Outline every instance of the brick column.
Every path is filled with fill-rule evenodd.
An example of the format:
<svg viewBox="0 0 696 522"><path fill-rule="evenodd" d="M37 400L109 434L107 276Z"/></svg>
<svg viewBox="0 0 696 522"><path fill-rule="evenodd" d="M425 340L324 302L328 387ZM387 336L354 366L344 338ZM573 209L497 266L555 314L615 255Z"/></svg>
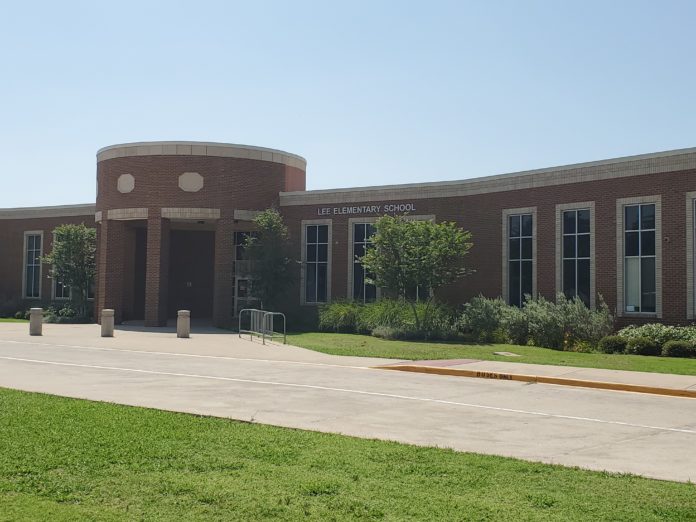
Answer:
<svg viewBox="0 0 696 522"><path fill-rule="evenodd" d="M103 219L100 226L98 246L99 250L98 259L95 316L96 321L100 323L101 309L110 308L115 310L114 322L119 324L122 320L123 306L123 284L125 237L125 223L121 221Z"/></svg>
<svg viewBox="0 0 696 522"><path fill-rule="evenodd" d="M218 220L215 233L214 288L213 321L214 326L226 328L232 327L234 323L234 232L233 218L223 218Z"/></svg>
<svg viewBox="0 0 696 522"><path fill-rule="evenodd" d="M166 326L167 322L168 290L169 260L169 221L161 218L160 211L151 209L147 224L147 241L145 307L145 326Z"/></svg>

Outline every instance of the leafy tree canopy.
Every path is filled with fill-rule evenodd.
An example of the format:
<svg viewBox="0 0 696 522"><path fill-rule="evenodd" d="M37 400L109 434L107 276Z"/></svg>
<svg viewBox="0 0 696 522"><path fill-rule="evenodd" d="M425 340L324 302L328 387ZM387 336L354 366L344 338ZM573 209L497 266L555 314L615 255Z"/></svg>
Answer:
<svg viewBox="0 0 696 522"><path fill-rule="evenodd" d="M261 301L261 306L268 310L274 310L280 305L281 301L291 282L290 271L291 260L289 256L289 233L281 215L276 209L267 209L259 214L254 220L258 232L256 236L248 237L245 242L245 258L250 261L250 274L252 281L251 294Z"/></svg>
<svg viewBox="0 0 696 522"><path fill-rule="evenodd" d="M461 229L454 223L411 220L401 216L384 216L376 222L371 246L361 260L373 283L397 296L405 296L411 290L420 286L434 291L463 277L468 271L464 264L464 260L472 245L470 232ZM419 328L425 318L419 317L414 306L413 308L416 324Z"/></svg>
<svg viewBox="0 0 696 522"><path fill-rule="evenodd" d="M96 273L96 229L83 225L65 224L55 228L53 232L53 244L51 253L44 257L43 261L51 265L50 273L52 278L70 288L70 300L81 317L86 317L88 313L87 301L90 287L94 281Z"/></svg>

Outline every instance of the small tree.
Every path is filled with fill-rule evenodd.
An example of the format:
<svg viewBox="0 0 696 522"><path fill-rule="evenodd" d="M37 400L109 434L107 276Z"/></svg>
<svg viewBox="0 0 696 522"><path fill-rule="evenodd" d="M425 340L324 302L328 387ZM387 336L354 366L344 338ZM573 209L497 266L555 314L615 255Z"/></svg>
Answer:
<svg viewBox="0 0 696 522"><path fill-rule="evenodd" d="M404 299L408 290L421 286L433 291L440 287L452 283L469 273L464 264L464 259L472 245L470 233L458 227L452 222L435 223L430 221L409 220L403 217L384 216L375 223L375 231L371 246L361 260L373 283ZM428 297L423 313L423 317L419 317L418 311L415 301L410 301L416 326L419 331L427 317L432 298Z"/></svg>
<svg viewBox="0 0 696 522"><path fill-rule="evenodd" d="M70 288L70 301L80 317L86 318L88 314L88 295L96 274L96 230L81 224L77 225L67 224L56 227L53 232L53 243L52 252L43 258L43 261L51 265L50 275L53 279Z"/></svg>
<svg viewBox="0 0 696 522"><path fill-rule="evenodd" d="M250 274L252 281L251 294L261 301L261 306L271 309L279 305L281 299L291 283L290 267L291 260L288 254L289 250L289 237L288 230L280 213L275 209L267 209L259 214L254 220L258 230L257 235L246 239L245 244L245 258L250 261Z"/></svg>

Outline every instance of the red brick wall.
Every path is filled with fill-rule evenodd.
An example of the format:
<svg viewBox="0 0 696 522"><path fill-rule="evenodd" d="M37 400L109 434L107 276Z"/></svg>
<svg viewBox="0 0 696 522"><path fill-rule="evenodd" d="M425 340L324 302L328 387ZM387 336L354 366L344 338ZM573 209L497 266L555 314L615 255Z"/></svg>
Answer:
<svg viewBox="0 0 696 522"><path fill-rule="evenodd" d="M494 297L502 293L502 210L510 208L537 207L537 260L538 292L547 297L554 297L556 289L556 204L595 201L596 290L614 311L616 304L616 200L621 198L662 195L662 246L663 318L665 322L677 323L686 321L686 292L685 193L696 190L696 171L682 171L598 181L439 199L398 199L415 205L414 215L435 215L437 221L452 221L472 232L474 245L468 257L468 265L477 272L439 294L453 304L460 304L479 294ZM299 260L301 254L299 242L302 219L332 218L333 224L332 298L346 298L348 275L348 219L371 214L318 216L318 207L352 207L352 203L300 206L283 206L282 210L296 244L295 254ZM640 321L631 319L619 323ZM370 204L360 201L359 206Z"/></svg>
<svg viewBox="0 0 696 522"><path fill-rule="evenodd" d="M84 215L86 216L46 218L18 219L0 219L0 312L9 313L33 306L46 305L51 302L53 294L52 281L49 277L50 266L43 264L42 269L41 299L24 300L22 296L22 289L24 254L24 231L43 231L43 255L47 254L52 250L53 230L61 224L83 224L94 228L94 215Z"/></svg>

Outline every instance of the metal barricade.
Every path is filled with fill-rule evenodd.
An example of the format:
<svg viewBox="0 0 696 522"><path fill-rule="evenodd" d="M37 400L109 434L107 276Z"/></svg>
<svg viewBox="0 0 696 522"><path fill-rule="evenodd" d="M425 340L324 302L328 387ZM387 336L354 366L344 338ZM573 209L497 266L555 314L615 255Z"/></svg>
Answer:
<svg viewBox="0 0 696 522"><path fill-rule="evenodd" d="M248 308L240 310L238 327L239 326L238 334L241 339L242 334L249 334L252 341L254 335L261 336L263 345L268 337L272 342L275 337L283 336L283 344L287 344L286 325L286 318L284 314L279 312L273 312ZM274 324L274 316L282 317L283 328L282 333L275 331ZM244 315L249 314L249 329L247 330L242 328Z"/></svg>

